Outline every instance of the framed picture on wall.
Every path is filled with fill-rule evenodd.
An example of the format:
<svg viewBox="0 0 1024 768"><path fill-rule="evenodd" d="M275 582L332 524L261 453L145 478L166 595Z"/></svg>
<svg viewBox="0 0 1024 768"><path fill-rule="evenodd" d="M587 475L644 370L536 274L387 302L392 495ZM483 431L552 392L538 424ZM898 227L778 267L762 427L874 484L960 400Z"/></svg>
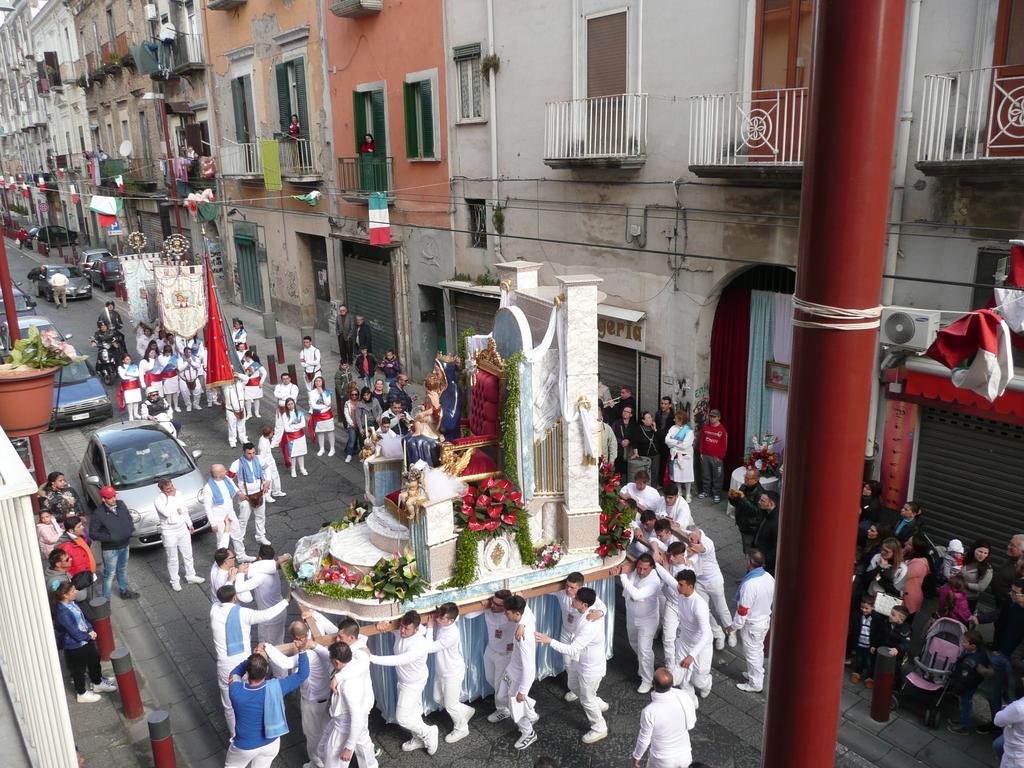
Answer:
<svg viewBox="0 0 1024 768"><path fill-rule="evenodd" d="M788 391L790 380L790 368L789 364L772 361L766 361L765 368L765 388L770 389L784 391Z"/></svg>

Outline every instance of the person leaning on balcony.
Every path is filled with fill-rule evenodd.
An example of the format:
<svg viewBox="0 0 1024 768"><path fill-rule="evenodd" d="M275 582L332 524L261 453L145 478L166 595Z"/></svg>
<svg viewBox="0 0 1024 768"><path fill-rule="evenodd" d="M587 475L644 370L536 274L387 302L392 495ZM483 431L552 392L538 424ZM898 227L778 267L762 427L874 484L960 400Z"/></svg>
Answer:
<svg viewBox="0 0 1024 768"><path fill-rule="evenodd" d="M371 133L367 133L364 137L363 141L359 148L359 154L373 154L375 151L375 144L373 135Z"/></svg>
<svg viewBox="0 0 1024 768"><path fill-rule="evenodd" d="M300 136L301 129L298 116L297 114L292 114L290 124L288 128L288 135L294 139L298 139Z"/></svg>

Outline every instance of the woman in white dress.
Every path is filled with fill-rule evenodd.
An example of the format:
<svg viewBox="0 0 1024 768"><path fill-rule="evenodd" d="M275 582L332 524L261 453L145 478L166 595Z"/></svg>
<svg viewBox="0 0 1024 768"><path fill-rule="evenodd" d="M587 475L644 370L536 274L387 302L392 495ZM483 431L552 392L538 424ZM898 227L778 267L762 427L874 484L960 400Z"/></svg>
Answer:
<svg viewBox="0 0 1024 768"><path fill-rule="evenodd" d="M248 351L247 337L247 333L241 320L235 318L232 323L232 340L237 352L242 353Z"/></svg>
<svg viewBox="0 0 1024 768"><path fill-rule="evenodd" d="M144 357L149 347L150 343L156 339L156 334L152 328L145 323L139 323L136 330L136 345L137 353L140 358Z"/></svg>
<svg viewBox="0 0 1024 768"><path fill-rule="evenodd" d="M691 499L691 485L694 480L694 452L693 448L694 432L688 423L688 416L686 412L677 410L674 415L675 423L668 430L665 438L665 442L669 449L670 457L670 475L672 482L685 487L685 497L688 503Z"/></svg>
<svg viewBox="0 0 1024 768"><path fill-rule="evenodd" d="M303 412L298 408L294 399L290 398L285 402L285 411L278 416L282 427L281 449L285 459L286 466L290 466L292 478L296 477L296 468L300 471L302 475L309 475L304 465L304 458L307 452L306 431L307 421Z"/></svg>
<svg viewBox="0 0 1024 768"><path fill-rule="evenodd" d="M323 376L318 376L314 379L313 388L309 392L309 398L311 411L310 420L319 448L317 455L323 456L325 448L325 437L329 445L328 456L335 456L334 416L332 408L332 392L325 387Z"/></svg>
<svg viewBox="0 0 1024 768"><path fill-rule="evenodd" d="M166 343L163 347L163 354L157 357L157 361L161 365L162 375L162 385L164 396L172 411L181 411L179 399L180 388L178 374L178 356L173 346Z"/></svg>
<svg viewBox="0 0 1024 768"><path fill-rule="evenodd" d="M267 370L261 364L257 356L250 352L246 352L243 362L243 368L249 373L245 386L245 408L249 417L261 418L260 405L263 394L263 385L268 375Z"/></svg>
<svg viewBox="0 0 1024 768"><path fill-rule="evenodd" d="M145 357L140 361L138 366L139 374L139 380L143 390L148 391L151 387L155 387L163 397L163 381L162 374L163 368L159 361L156 346L151 344L146 353Z"/></svg>
<svg viewBox="0 0 1024 768"><path fill-rule="evenodd" d="M120 385L118 393L118 400L121 410L127 409L129 420L138 420L140 416L140 406L142 399L143 389L141 384L138 366L133 363L130 355L125 354L118 369L118 374L120 378Z"/></svg>

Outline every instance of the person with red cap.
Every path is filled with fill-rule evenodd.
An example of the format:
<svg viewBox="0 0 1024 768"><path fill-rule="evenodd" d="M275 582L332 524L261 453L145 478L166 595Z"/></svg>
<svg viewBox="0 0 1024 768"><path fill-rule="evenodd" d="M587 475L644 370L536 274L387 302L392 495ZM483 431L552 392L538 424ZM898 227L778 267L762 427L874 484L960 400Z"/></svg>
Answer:
<svg viewBox="0 0 1024 768"><path fill-rule="evenodd" d="M129 555L129 543L134 531L134 523L124 502L118 499L116 489L111 486L105 486L100 491L101 502L91 517L89 530L90 538L101 543L102 558L104 567L103 582L103 597L110 600L113 580L116 574L122 599L131 599L139 597L138 593L131 590L128 584L126 571Z"/></svg>

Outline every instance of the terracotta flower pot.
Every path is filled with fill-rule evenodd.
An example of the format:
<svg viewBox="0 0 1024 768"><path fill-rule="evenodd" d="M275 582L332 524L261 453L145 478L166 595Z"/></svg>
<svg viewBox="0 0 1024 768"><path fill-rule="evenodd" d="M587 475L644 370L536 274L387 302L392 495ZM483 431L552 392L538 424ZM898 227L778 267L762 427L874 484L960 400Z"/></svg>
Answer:
<svg viewBox="0 0 1024 768"><path fill-rule="evenodd" d="M27 437L47 431L52 415L52 394L56 367L39 370L0 370L0 423L9 438Z"/></svg>

